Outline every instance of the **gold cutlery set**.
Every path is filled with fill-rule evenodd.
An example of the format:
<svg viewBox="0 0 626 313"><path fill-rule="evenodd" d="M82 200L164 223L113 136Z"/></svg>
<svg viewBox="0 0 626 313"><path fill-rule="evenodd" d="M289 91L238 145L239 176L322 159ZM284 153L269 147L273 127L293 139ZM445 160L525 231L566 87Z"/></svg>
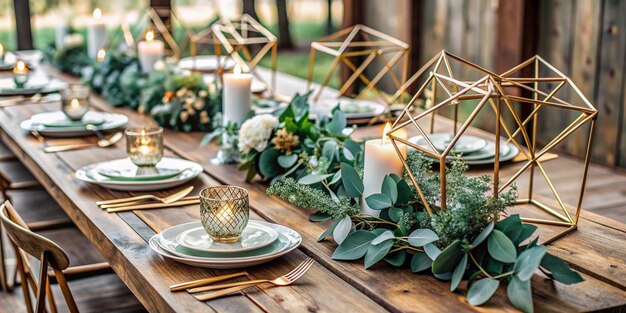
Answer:
<svg viewBox="0 0 626 313"><path fill-rule="evenodd" d="M271 284L275 286L287 286L292 284L303 276L312 266L315 262L312 258L308 258L287 274L271 279L258 279L231 283L215 284L216 283L231 279L250 275L246 272L241 272L203 279L186 282L170 286L170 291L176 292L185 290L197 299L201 301L205 301L222 297L265 283ZM209 293L199 294L199 293L210 291Z"/></svg>
<svg viewBox="0 0 626 313"><path fill-rule="evenodd" d="M200 204L199 196L188 196L194 188L192 185L165 197L159 197L151 194L118 199L98 201L96 203L100 208L110 213L122 212L136 210L175 207L189 205Z"/></svg>

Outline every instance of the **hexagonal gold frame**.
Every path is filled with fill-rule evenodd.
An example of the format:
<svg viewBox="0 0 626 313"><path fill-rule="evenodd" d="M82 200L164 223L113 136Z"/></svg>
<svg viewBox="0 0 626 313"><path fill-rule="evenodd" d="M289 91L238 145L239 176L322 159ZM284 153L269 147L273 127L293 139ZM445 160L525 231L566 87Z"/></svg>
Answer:
<svg viewBox="0 0 626 313"><path fill-rule="evenodd" d="M548 243L558 239L576 229L582 206L597 111L569 78L539 56L535 56L502 74L496 74L443 50L411 77L396 94L397 96L407 90L408 86L420 80L429 68L428 76L419 89L394 123L391 130L387 133L406 169L428 214L433 214L433 209L427 201L415 178L410 171L405 159L398 148L399 142L439 160L440 170L440 210L446 210L446 171L445 160L458 140L488 101L496 116L495 137L495 154L493 178L493 192L495 197L514 182L523 172L530 169L528 198L517 199L516 204L527 204L545 211L559 220L522 217L524 222L565 227L567 229L543 242ZM572 217L542 165L542 157L578 129L590 122L580 190L575 215ZM581 113L577 118L541 149L537 145L537 125L538 115L542 107L549 107ZM417 121L430 115L430 134L434 128L434 116L437 110L448 105L455 105L454 124L454 136L447 148L440 154ZM499 187L499 153L501 128L506 134L508 143L514 143L526 159L525 164L506 182ZM532 196L535 167L542 174L558 203L558 207L551 207ZM448 98L421 112L411 113L417 99L421 96L430 84L432 89L430 96L434 104L437 86L444 90ZM474 82L465 82L455 79L450 66L450 58L486 75ZM426 148L394 135L398 130L413 125L428 143ZM464 123L458 129L458 107L462 100L480 100ZM567 83L583 102L584 106L576 106L555 96L558 91ZM515 111L512 101L525 105L532 105L532 111L523 121ZM516 87L532 92L532 99L507 93L504 87ZM503 108L507 109L512 116L516 127L512 133L502 117ZM534 77L513 77L513 75L530 66L534 66ZM556 87L548 93L540 90L538 84L542 82L556 83ZM540 77L539 68L541 64L551 70L557 77ZM526 149L515 139L521 133ZM526 127L530 123L533 130L532 135L528 134ZM452 92L444 82L453 84L455 88ZM447 71L447 76L438 72L443 68Z"/></svg>
<svg viewBox="0 0 626 313"><path fill-rule="evenodd" d="M359 92L356 98L365 98L370 91L375 92L380 99L388 105L393 104L376 86L382 78L389 74L396 88L401 88L405 81L408 74L409 57L408 57L409 45L402 41L386 34L361 24L357 24L320 39L311 43L309 66L307 77L307 90L311 90L316 51L331 55L335 57L323 80L316 90L312 95L312 99L317 101L341 62L353 72L339 89L339 95L344 96L350 87L359 80L365 84L365 88ZM384 66L371 80L364 73L368 66L374 61L378 57ZM348 59L356 56L362 56L366 57L358 66ZM392 69L402 60L400 79ZM392 54L390 61L385 60L383 56ZM365 40L355 40L360 34Z"/></svg>

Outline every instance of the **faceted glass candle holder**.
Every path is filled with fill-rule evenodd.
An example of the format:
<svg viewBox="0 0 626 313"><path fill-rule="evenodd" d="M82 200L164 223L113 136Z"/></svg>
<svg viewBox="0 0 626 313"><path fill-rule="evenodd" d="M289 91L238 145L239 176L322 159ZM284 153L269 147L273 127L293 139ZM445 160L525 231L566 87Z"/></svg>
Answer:
<svg viewBox="0 0 626 313"><path fill-rule="evenodd" d="M136 165L140 167L147 167L154 166L162 159L164 147L163 144L163 128L159 127L139 127L137 128L129 128L125 130L127 146L127 153L130 160Z"/></svg>
<svg viewBox="0 0 626 313"><path fill-rule="evenodd" d="M71 120L76 121L81 120L84 115L89 111L90 105L89 99L91 91L90 87L86 85L82 84L70 84L67 89L60 91L61 98L62 112Z"/></svg>
<svg viewBox="0 0 626 313"><path fill-rule="evenodd" d="M28 82L29 78L29 73L14 73L13 75L13 79L14 83L17 88L24 88L25 84Z"/></svg>
<svg viewBox="0 0 626 313"><path fill-rule="evenodd" d="M247 225L249 218L249 198L247 190L240 187L232 186L217 186L203 189L199 194L200 202L201 221L205 230L212 240L220 242L236 242Z"/></svg>

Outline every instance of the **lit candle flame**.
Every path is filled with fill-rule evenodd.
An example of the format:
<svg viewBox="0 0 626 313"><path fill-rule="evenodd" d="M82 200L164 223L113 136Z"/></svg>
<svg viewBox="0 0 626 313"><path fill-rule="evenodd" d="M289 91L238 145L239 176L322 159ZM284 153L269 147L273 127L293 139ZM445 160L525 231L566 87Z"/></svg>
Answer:
<svg viewBox="0 0 626 313"><path fill-rule="evenodd" d="M101 9L97 8L93 11L93 18L96 19L101 19L102 15L102 13Z"/></svg>
<svg viewBox="0 0 626 313"><path fill-rule="evenodd" d="M2 44L0 44L0 57L4 55L4 48Z"/></svg>
<svg viewBox="0 0 626 313"><path fill-rule="evenodd" d="M221 221L226 221L232 218L232 208L230 204L227 204L219 210L217 214L217 218Z"/></svg>
<svg viewBox="0 0 626 313"><path fill-rule="evenodd" d="M24 62L22 61L18 61L14 69L14 73L24 73L28 72L28 70Z"/></svg>
<svg viewBox="0 0 626 313"><path fill-rule="evenodd" d="M106 57L106 53L105 49L99 49L97 53L97 60L98 62L102 62L104 61Z"/></svg>
<svg viewBox="0 0 626 313"><path fill-rule="evenodd" d="M391 129L391 124L388 122L387 122L383 130L381 141L383 144L387 142L388 142L387 134Z"/></svg>
<svg viewBox="0 0 626 313"><path fill-rule="evenodd" d="M142 145L139 147L139 151L140 153L145 155L149 153L151 149L150 148L148 145Z"/></svg>
<svg viewBox="0 0 626 313"><path fill-rule="evenodd" d="M146 41L150 42L154 40L154 33L153 31L149 31L147 32L145 37Z"/></svg>
<svg viewBox="0 0 626 313"><path fill-rule="evenodd" d="M79 103L78 99L72 99L69 104L70 108L74 109L78 109L80 106L80 101Z"/></svg>
<svg viewBox="0 0 626 313"><path fill-rule="evenodd" d="M235 65L233 73L236 75L240 75L242 72L242 70L239 64Z"/></svg>

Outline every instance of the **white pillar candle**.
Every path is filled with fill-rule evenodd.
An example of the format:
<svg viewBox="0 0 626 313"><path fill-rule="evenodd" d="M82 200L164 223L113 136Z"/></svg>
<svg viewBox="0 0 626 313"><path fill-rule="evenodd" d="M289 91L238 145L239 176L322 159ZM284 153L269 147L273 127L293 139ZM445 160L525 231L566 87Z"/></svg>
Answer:
<svg viewBox="0 0 626 313"><path fill-rule="evenodd" d="M234 68L234 73L227 73L223 75L223 125L227 125L229 123L235 123L240 126L249 116L251 109L251 87L252 75L248 73L241 73L241 69L239 65Z"/></svg>
<svg viewBox="0 0 626 313"><path fill-rule="evenodd" d="M142 41L137 44L138 54L139 61L142 69L142 73L150 73L154 68L155 63L162 59L164 54L164 44L162 41L154 39L154 32L149 30L146 34L146 40Z"/></svg>
<svg viewBox="0 0 626 313"><path fill-rule="evenodd" d="M365 146L363 183L364 185L363 198L361 202L361 206L364 213L378 217L381 211L372 209L366 203L365 198L372 194L381 193L381 188L385 175L393 173L402 177L403 164L392 142L386 136L387 132L391 130L391 126L388 122L383 131L383 135L381 139L374 139L366 141ZM407 146L396 141L398 148L402 154L406 156ZM406 139L406 133L399 131L395 131L393 135Z"/></svg>
<svg viewBox="0 0 626 313"><path fill-rule="evenodd" d="M104 23L101 19L102 13L100 9L96 8L93 13L93 19L92 23L88 27L88 43L87 41L88 49L88 56L93 59L95 59L97 55L97 51L103 48L105 45L107 37L106 31L106 27Z"/></svg>
<svg viewBox="0 0 626 313"><path fill-rule="evenodd" d="M65 36L67 35L68 31L68 25L64 22L60 21L57 25L56 23L55 32L55 46L57 50L63 48L64 44Z"/></svg>

